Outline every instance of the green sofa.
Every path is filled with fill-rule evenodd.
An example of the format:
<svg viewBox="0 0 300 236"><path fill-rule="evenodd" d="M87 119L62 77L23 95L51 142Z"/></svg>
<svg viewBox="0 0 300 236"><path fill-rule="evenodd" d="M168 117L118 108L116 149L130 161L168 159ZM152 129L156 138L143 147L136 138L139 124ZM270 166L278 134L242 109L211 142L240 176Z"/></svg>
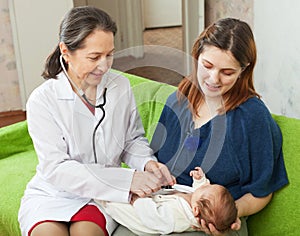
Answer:
<svg viewBox="0 0 300 236"><path fill-rule="evenodd" d="M0 236L19 236L20 232L17 218L20 201L27 183L35 173L35 167L37 164L37 158L30 138L28 134L26 120L0 129L0 182L1 186L0 201ZM298 228L299 224L300 208L298 204L300 189L300 120L281 116L274 115L275 119L281 128L283 135L283 150L285 157L285 162L288 173L290 184L274 194L272 202L262 211L255 215L249 217L248 222L249 235L253 236L290 235L299 235ZM164 104L169 94L173 92L176 88L169 85L152 81L133 75L125 74L130 80L145 129L147 138L150 140Z"/></svg>

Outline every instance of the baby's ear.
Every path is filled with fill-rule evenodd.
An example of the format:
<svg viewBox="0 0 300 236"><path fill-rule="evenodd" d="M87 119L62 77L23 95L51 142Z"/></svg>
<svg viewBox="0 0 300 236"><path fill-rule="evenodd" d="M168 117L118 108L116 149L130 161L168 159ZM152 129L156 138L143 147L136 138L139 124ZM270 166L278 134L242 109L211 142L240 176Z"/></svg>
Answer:
<svg viewBox="0 0 300 236"><path fill-rule="evenodd" d="M195 217L199 215L200 213L200 207L198 206L194 206L193 209L193 213Z"/></svg>

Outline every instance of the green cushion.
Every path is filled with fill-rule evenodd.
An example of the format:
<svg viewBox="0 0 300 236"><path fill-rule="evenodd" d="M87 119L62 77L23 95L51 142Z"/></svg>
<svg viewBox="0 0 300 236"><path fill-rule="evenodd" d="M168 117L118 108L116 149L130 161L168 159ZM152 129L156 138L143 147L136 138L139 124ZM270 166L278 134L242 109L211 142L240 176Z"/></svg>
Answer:
<svg viewBox="0 0 300 236"><path fill-rule="evenodd" d="M19 225L17 218L20 201L27 183L35 173L35 168L37 164L37 158L33 148L32 142L28 134L26 122L19 122L19 123L6 127L0 129L0 182L1 186L0 199L0 236L15 236L20 235ZM281 190L275 193L272 201L264 210L259 213L249 217L248 222L249 232L249 236L298 235L297 229L298 217L300 214L300 210L297 199L299 190L297 188L300 184L298 173L300 173L300 120L281 116L273 116L281 128L283 135L283 151L290 184ZM146 133L147 137L150 141L161 112L167 98L176 88L172 86L149 80L134 75L124 74L130 81Z"/></svg>
<svg viewBox="0 0 300 236"><path fill-rule="evenodd" d="M28 133L27 129L27 125L26 121L24 121L8 126L4 127L0 129L1 144L0 153L0 159L5 158L12 155L13 154L22 152L33 149L33 146L32 141Z"/></svg>
<svg viewBox="0 0 300 236"><path fill-rule="evenodd" d="M0 197L0 236L15 236L20 235L20 231L18 221L18 211L20 204L20 200L23 195L26 185L35 173L35 168L37 164L37 160L31 139L27 130L27 123L24 121L0 129L0 184L1 188Z"/></svg>
<svg viewBox="0 0 300 236"><path fill-rule="evenodd" d="M283 135L283 148L284 158L289 180L289 185L274 193L273 199L264 210L254 215L249 217L248 222L249 235L254 236L270 236L285 235L283 236L299 235L298 228L300 212L299 202L300 188L299 190L300 182L300 120L283 116L273 115L274 118L280 127Z"/></svg>
<svg viewBox="0 0 300 236"><path fill-rule="evenodd" d="M23 195L24 190L27 183L31 179L35 172L35 168L37 164L37 160L36 155L33 149L32 150L15 154L5 159L0 160L0 183L1 187L0 200L0 236L4 235L11 236L20 235L19 225L17 219L18 215L18 211L20 204L20 200Z"/></svg>
<svg viewBox="0 0 300 236"><path fill-rule="evenodd" d="M164 105L169 95L176 90L176 87L158 82L150 80L137 76L129 74L123 73L130 81L135 98L137 107L141 117L143 125L145 129L146 136L148 139L150 141Z"/></svg>

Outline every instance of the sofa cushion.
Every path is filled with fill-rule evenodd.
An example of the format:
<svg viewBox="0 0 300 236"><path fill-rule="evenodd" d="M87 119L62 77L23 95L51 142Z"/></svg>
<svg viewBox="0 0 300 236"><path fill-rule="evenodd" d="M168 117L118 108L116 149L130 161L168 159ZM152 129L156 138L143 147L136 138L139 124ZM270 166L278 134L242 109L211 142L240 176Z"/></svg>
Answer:
<svg viewBox="0 0 300 236"><path fill-rule="evenodd" d="M176 87L166 84L154 81L137 76L131 74L123 73L130 81L131 85L135 98L137 107L141 117L145 131L146 136L150 142L154 131L165 103L169 95L176 90Z"/></svg>
<svg viewBox="0 0 300 236"><path fill-rule="evenodd" d="M263 211L249 217L248 222L249 235L254 236L282 235L286 236L293 235L299 235L298 229L300 210L299 203L300 188L299 190L300 182L300 120L277 115L272 115L281 129L283 137L283 148L284 158L289 180L289 184L279 191L275 192L272 200Z"/></svg>
<svg viewBox="0 0 300 236"><path fill-rule="evenodd" d="M4 127L0 129L1 144L0 153L0 159L2 159L11 156L11 155L33 149L33 146L32 141L28 133L27 127L27 123L28 122L24 121L23 122L19 122L9 126Z"/></svg>
<svg viewBox="0 0 300 236"><path fill-rule="evenodd" d="M1 142L0 155L0 184L1 188L0 199L0 235L14 236L22 234L20 232L18 221L18 210L20 205L20 201L26 185L35 173L35 168L37 164L37 159L35 151L34 151L32 142L27 130L27 125L26 120L0 129L0 138Z"/></svg>

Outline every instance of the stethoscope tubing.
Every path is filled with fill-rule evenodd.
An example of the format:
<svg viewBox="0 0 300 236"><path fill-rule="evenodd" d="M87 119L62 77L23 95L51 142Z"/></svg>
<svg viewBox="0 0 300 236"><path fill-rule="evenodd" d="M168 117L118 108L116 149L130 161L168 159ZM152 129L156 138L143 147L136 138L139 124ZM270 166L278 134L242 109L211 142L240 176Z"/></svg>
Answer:
<svg viewBox="0 0 300 236"><path fill-rule="evenodd" d="M106 95L107 89L105 86L103 93L103 102L97 105L97 104L95 105L90 102L89 101L86 96L82 89L79 89L76 84L72 81L67 72L63 63L62 58L63 58L61 54L60 57L60 63L63 71L69 81L77 91L78 94L91 106L95 108L100 108L102 112L102 116L95 127L93 133L93 151L94 159L95 163L97 163L97 159L96 148L96 132L98 128L103 121L106 115L104 107L106 104Z"/></svg>

